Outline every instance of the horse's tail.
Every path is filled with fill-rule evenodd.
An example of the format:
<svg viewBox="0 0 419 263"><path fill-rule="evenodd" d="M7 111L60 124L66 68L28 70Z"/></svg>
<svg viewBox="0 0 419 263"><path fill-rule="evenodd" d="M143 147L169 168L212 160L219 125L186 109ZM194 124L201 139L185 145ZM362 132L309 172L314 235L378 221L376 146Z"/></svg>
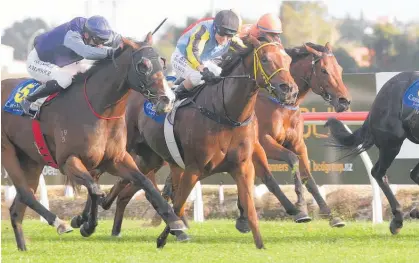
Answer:
<svg viewBox="0 0 419 263"><path fill-rule="evenodd" d="M64 181L65 186L69 186L73 188L74 194L76 196L80 194L81 190L81 186L76 183L70 176L65 176L65 183Z"/></svg>
<svg viewBox="0 0 419 263"><path fill-rule="evenodd" d="M359 156L358 155L372 147L374 144L374 139L372 135L369 130L369 123L368 121L369 115L364 122L361 128L357 129L355 132L351 133L347 130L342 122L334 118L329 118L324 127L329 127L331 133L332 141L335 141L331 146L338 148L342 151L348 152L340 158Z"/></svg>

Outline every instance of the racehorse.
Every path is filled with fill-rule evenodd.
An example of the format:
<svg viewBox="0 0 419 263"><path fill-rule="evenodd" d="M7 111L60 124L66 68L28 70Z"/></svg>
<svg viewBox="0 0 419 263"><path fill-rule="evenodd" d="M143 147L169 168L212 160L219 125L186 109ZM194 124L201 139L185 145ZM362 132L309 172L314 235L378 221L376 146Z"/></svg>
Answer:
<svg viewBox="0 0 419 263"><path fill-rule="evenodd" d="M175 117L174 132L184 161L185 169L179 167L170 153L164 139L163 124L152 120L144 114L141 106L145 99L138 96L132 100L137 106L133 106L133 113L138 119L135 129L140 129L134 143L148 145L150 151L154 151L171 165L173 183L176 194L173 198L175 211L181 218L184 214L184 205L187 197L197 181L215 173L224 172L230 173L236 181L240 200L249 219L255 243L257 248L264 248L258 226L258 222L253 199L253 190L255 169L262 170L267 184L272 185L284 206L290 214L299 214L298 210L285 196L270 172L264 151L257 139L257 122L254 111L257 95L260 88L266 88L283 103L288 104L295 103L298 88L289 72L290 58L279 43L262 42L250 36L243 40L250 46L245 52L239 52L235 59L223 68L223 80L216 84L200 89L192 98L187 106L178 109ZM170 229L166 228L158 240L158 247L163 247ZM113 186L115 190L129 182L124 181L119 185ZM234 78L243 74L252 76L250 78ZM145 156L151 156L145 148L141 148ZM106 207L108 196L101 205ZM134 194L139 188L135 187Z"/></svg>
<svg viewBox="0 0 419 263"><path fill-rule="evenodd" d="M144 43L136 43L128 39L123 39L124 48L111 60L98 61L87 71L76 75L72 87L61 92L52 100L42 107L38 121L2 111L2 163L16 188L17 194L10 209L11 221L19 250L27 250L22 229L22 222L26 206L28 206L46 219L49 224L55 226L59 234L72 231L71 227L39 203L34 196L42 169L46 163L44 157L40 153L45 153L45 148L49 149L50 165L58 168L73 183L84 185L87 189L91 201L90 216L80 229L82 236L88 236L93 233L97 224L97 198L103 194L88 171L96 169L106 171L131 181L148 192L152 205L172 229L184 229L184 225L153 185L140 171L130 155L126 151L126 134L125 113L128 95L132 89L141 93L154 102L158 112L168 112L172 108L175 97L164 76L159 56L152 46L152 36L149 32ZM28 79L7 79L2 81L2 104L4 104L15 87ZM47 146L39 149L35 146L31 126L40 125L41 134L45 139ZM23 95L18 92L15 99Z"/></svg>
<svg viewBox="0 0 419 263"><path fill-rule="evenodd" d="M295 105L285 105L269 96L259 94L256 103L255 111L259 124L259 140L266 153L268 158L286 162L290 165L294 175L298 200L297 205L301 211L305 211L305 202L303 197L302 184L299 174L300 170L304 183L309 191L315 198L320 207L320 215L330 219L330 225L336 227L344 226L344 222L339 217L333 216L330 209L320 194L316 184L310 172L307 150L303 137L303 120L298 108L310 90L321 96L328 102L333 105L336 111L340 112L348 109L350 102L350 96L342 80L342 69L333 55L330 43L323 46L307 43L307 45L286 50L292 58L290 71L299 88L298 96ZM114 200L118 195L114 224L112 231L112 235L116 236L120 235L122 221L125 207L138 189L132 186L126 186L126 182L120 180L102 202L103 209L109 209ZM164 162L160 156L150 150L146 143L137 143L133 141L130 147L134 155L138 155L137 166L155 183L155 172L160 169ZM250 231L247 218L239 200L238 205L240 216L236 222L236 228L243 233ZM142 111L138 98L132 104L132 110L128 110L127 120L131 119L130 123L137 123L138 113ZM296 214L294 218L298 222L304 222L310 220L306 212ZM171 196L170 175L164 187L170 192L162 191L167 198ZM128 135L131 131L133 140L138 132L137 126L128 129ZM185 235L181 235L178 240L186 239ZM159 220L153 220L155 225L159 225ZM263 174L255 174L263 178Z"/></svg>
<svg viewBox="0 0 419 263"><path fill-rule="evenodd" d="M346 224L338 217L333 215L331 210L319 192L317 185L311 174L307 149L303 136L304 130L304 121L299 109L300 105L310 90L321 97L333 106L336 112L340 112L348 110L350 103L349 93L342 79L342 69L333 54L331 45L327 42L325 46L308 43L302 46L285 50L292 57L291 73L299 88L297 101L294 106L284 105L263 94L259 94L255 109L259 124L259 140L269 159L286 162L290 167L294 177L297 200L296 204L299 209L306 212L306 203L304 199L302 185L305 185L320 207L320 216L328 218L331 227L341 227ZM236 222L236 228L242 233L248 232L247 221L238 202L240 216ZM312 220L308 217L295 218L295 222L306 222Z"/></svg>
<svg viewBox="0 0 419 263"><path fill-rule="evenodd" d="M343 151L350 150L343 157L353 157L370 148L375 145L379 150L379 157L372 169L371 173L384 193L391 207L394 216L390 224L390 230L392 234L397 234L403 226L403 215L400 206L389 185L387 180L382 180L386 172L399 152L404 141L408 139L415 144L419 144L419 71L412 72L402 72L396 75L386 82L378 93L372 105L368 116L361 128L357 130L352 134L346 130L343 123L336 119L332 118L327 121L325 126L329 127L332 137L336 142L334 146ZM419 185L419 162L413 169L410 174L411 179ZM415 209L411 211L411 216L414 217L417 211Z"/></svg>

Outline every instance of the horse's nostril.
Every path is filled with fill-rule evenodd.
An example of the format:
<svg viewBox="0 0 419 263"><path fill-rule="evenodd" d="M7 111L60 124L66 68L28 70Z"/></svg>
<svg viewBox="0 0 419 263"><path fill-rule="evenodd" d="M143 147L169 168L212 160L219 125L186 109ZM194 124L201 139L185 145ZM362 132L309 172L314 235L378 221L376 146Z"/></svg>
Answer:
<svg viewBox="0 0 419 263"><path fill-rule="evenodd" d="M284 92L288 93L292 91L291 85L290 87L288 84L281 84L280 87Z"/></svg>

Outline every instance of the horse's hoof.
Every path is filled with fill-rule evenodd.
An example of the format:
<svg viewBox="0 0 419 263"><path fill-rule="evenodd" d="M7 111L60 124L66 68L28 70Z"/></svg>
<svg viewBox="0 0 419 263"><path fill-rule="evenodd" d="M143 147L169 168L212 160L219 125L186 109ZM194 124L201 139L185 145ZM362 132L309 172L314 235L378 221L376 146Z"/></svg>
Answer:
<svg viewBox="0 0 419 263"><path fill-rule="evenodd" d="M114 237L119 238L123 237L122 236L121 232L117 233L112 232L111 236Z"/></svg>
<svg viewBox="0 0 419 263"><path fill-rule="evenodd" d="M312 218L309 216L304 212L302 212L298 213L298 214L294 216L294 221L297 223L306 223L312 221Z"/></svg>
<svg viewBox="0 0 419 263"><path fill-rule="evenodd" d="M415 219L419 219L419 209L417 208L413 208L410 212L409 214L411 218Z"/></svg>
<svg viewBox="0 0 419 263"><path fill-rule="evenodd" d="M73 228L69 226L66 222L62 222L57 228L57 233L60 235L66 233L72 232L73 230Z"/></svg>
<svg viewBox="0 0 419 263"><path fill-rule="evenodd" d="M84 223L83 220L82 216L80 215L76 215L78 216L74 216L71 220L71 227L76 228L80 228L80 226Z"/></svg>
<svg viewBox="0 0 419 263"><path fill-rule="evenodd" d="M88 237L92 235L94 233L95 229L96 228L89 229L89 224L85 223L80 227L80 232L83 237Z"/></svg>
<svg viewBox="0 0 419 263"><path fill-rule="evenodd" d="M338 217L333 217L335 218L330 219L329 224L331 227L335 227L340 228L345 226L346 224L345 222Z"/></svg>
<svg viewBox="0 0 419 263"><path fill-rule="evenodd" d="M185 233L184 232L180 233L180 234L176 236L177 241L180 242L186 242L190 240L191 238Z"/></svg>
<svg viewBox="0 0 419 263"><path fill-rule="evenodd" d="M237 218L236 220L236 224L235 226L238 231L242 233L247 233L251 231L250 226L249 228L248 220L245 218Z"/></svg>
<svg viewBox="0 0 419 263"><path fill-rule="evenodd" d="M402 221L400 222L395 221L394 217L390 224L390 232L394 235L398 234L403 226L403 222Z"/></svg>
<svg viewBox="0 0 419 263"><path fill-rule="evenodd" d="M170 224L169 225L170 230L174 230L172 231L178 230L182 230L182 231L187 229L183 221L181 220L177 220L173 222L168 223Z"/></svg>
<svg viewBox="0 0 419 263"><path fill-rule="evenodd" d="M22 246L18 246L18 250L21 251L27 251L27 249L25 245L20 245Z"/></svg>
<svg viewBox="0 0 419 263"><path fill-rule="evenodd" d="M106 197L102 197L99 199L99 203L101 207L105 210L109 210L111 206L112 205L105 202L106 201Z"/></svg>
<svg viewBox="0 0 419 263"><path fill-rule="evenodd" d="M257 249L261 249L265 250L266 249L263 244L259 244L259 246L257 243L256 247Z"/></svg>
<svg viewBox="0 0 419 263"><path fill-rule="evenodd" d="M166 239L160 238L158 238L157 241L157 248L158 248L162 249L165 245L166 243Z"/></svg>

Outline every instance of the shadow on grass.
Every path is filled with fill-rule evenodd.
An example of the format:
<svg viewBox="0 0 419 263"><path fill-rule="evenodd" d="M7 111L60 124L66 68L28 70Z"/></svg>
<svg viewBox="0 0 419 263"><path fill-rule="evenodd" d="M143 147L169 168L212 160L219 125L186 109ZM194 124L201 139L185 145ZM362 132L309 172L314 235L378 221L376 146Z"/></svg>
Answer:
<svg viewBox="0 0 419 263"><path fill-rule="evenodd" d="M339 234L334 233L330 236L325 235L321 236L292 236L288 235L284 236L267 236L263 239L266 244L270 243L281 244L302 242L308 242L312 244L316 243L321 244L337 242L355 242L365 242L367 238L369 242L399 240L417 242L417 235L411 234L402 234L395 236L385 233L377 233L360 236L350 236L343 234L345 233ZM136 243L155 243L158 236L156 235L144 234L135 235L131 234L120 237L113 237L109 235L99 234L94 234L90 237L86 238L82 237L76 230L72 233L66 234L62 236L43 236L31 235L29 238L32 242L41 241L69 243L80 242L90 242L129 243L135 244ZM211 236L207 236L202 234L196 235L190 235L191 239L188 243L207 244L233 243L246 244L253 241L252 233L228 236L211 233ZM7 237L2 237L2 242L15 242L14 236L9 236ZM169 236L168 240L168 244L176 242L174 236Z"/></svg>

